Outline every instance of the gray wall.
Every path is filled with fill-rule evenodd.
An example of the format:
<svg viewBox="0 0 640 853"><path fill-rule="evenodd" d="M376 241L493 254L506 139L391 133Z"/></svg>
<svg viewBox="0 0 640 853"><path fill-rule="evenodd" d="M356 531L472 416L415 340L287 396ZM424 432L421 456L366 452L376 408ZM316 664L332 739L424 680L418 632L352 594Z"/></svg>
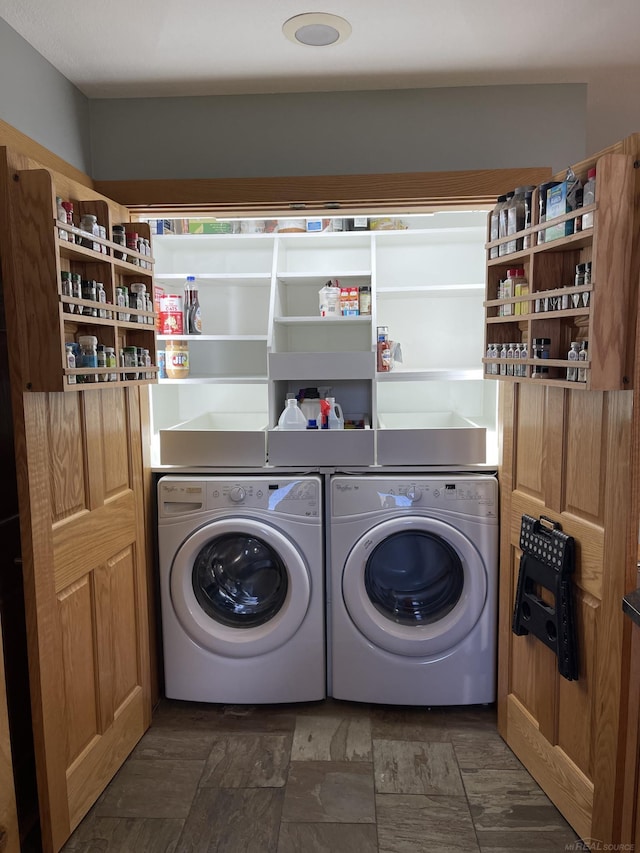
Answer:
<svg viewBox="0 0 640 853"><path fill-rule="evenodd" d="M91 161L88 99L5 22L0 17L0 118L84 172L91 174Z"/></svg>
<svg viewBox="0 0 640 853"><path fill-rule="evenodd" d="M454 170L550 165L555 171L586 156L586 84L555 84L323 93L140 99L98 99L90 101L93 177L100 180L221 177L251 177Z"/></svg>
<svg viewBox="0 0 640 853"><path fill-rule="evenodd" d="M587 93L586 84L551 84L323 93L139 99L88 99L0 18L0 118L98 180L221 177L251 177L454 170L550 165L556 171L586 155Z"/></svg>

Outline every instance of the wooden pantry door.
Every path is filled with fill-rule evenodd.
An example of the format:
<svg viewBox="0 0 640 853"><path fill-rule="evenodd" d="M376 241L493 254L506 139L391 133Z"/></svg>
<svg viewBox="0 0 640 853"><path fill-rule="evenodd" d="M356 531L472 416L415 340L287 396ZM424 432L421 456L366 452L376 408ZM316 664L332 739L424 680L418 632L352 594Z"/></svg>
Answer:
<svg viewBox="0 0 640 853"><path fill-rule="evenodd" d="M585 392L505 383L501 389L501 405L504 428L501 479L501 574L499 696L499 726L502 736L581 837L613 842L619 825L617 788L621 771L619 751L623 731L619 716L624 698L625 620L620 604L625 593L625 567L630 531L636 522L631 513L631 450L633 392ZM576 539L575 599L579 650L579 679L569 682L559 675L555 655L532 635L519 637L510 632L520 555L518 547L521 517L524 513L537 517L543 514L561 523L564 531Z"/></svg>
<svg viewBox="0 0 640 853"><path fill-rule="evenodd" d="M37 248L21 256L14 233L12 172L40 165L9 151L0 180L0 227L8 329L22 546L30 683L40 815L44 851L58 851L101 793L149 725L151 715L147 586L147 554L143 465L147 394L143 388L104 388L66 393L38 393L27 391L21 370L22 324L29 321L29 293L33 282L50 270L51 259L41 260ZM56 175L67 197L79 199L90 190Z"/></svg>

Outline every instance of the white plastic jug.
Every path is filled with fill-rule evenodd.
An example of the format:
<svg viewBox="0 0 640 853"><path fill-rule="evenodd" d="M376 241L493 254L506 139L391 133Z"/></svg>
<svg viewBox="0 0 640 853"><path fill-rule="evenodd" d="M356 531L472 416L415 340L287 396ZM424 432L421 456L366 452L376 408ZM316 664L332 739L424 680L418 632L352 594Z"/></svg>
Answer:
<svg viewBox="0 0 640 853"><path fill-rule="evenodd" d="M334 397L328 397L326 398L330 405L328 416L328 429L344 429L344 416L340 404L336 403Z"/></svg>
<svg viewBox="0 0 640 853"><path fill-rule="evenodd" d="M298 406L297 399L294 397L287 399L285 408L282 412L279 419L278 424L279 429L284 430L305 430L307 426L307 420L305 416Z"/></svg>
<svg viewBox="0 0 640 853"><path fill-rule="evenodd" d="M335 317L340 316L340 287L325 285L319 292L319 308L321 317Z"/></svg>

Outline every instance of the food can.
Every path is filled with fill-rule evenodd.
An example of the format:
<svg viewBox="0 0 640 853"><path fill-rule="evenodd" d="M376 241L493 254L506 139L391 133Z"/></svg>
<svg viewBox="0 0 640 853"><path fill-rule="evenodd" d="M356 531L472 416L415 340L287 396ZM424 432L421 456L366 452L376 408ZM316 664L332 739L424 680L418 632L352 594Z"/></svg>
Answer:
<svg viewBox="0 0 640 853"><path fill-rule="evenodd" d="M183 321L183 297L174 293L160 297L160 326L159 333L162 335L180 335L184 334Z"/></svg>

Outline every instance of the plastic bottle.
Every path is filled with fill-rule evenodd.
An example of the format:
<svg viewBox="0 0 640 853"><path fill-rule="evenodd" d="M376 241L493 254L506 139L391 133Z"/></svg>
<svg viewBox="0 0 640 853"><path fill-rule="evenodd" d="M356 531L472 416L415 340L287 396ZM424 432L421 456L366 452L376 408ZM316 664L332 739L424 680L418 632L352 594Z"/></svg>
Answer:
<svg viewBox="0 0 640 853"><path fill-rule="evenodd" d="M286 400L286 405L279 418L278 424L278 428L282 430L303 430L307 428L307 420L298 406L298 403L295 397L291 397Z"/></svg>
<svg viewBox="0 0 640 853"><path fill-rule="evenodd" d="M570 345L570 349L567 355L567 359L573 362L577 362L579 358L579 353L580 343L573 341ZM569 381L577 381L578 375L578 371L577 364L567 366L566 373L566 379Z"/></svg>
<svg viewBox="0 0 640 853"><path fill-rule="evenodd" d="M490 215L490 240L491 242L498 239L500 235L499 231L500 211L505 203L507 198L505 194L498 196L496 205ZM493 259L498 257L498 247L496 246L490 249L489 257Z"/></svg>
<svg viewBox="0 0 640 853"><path fill-rule="evenodd" d="M316 419L309 419L307 424L306 429L311 430L316 430L319 428Z"/></svg>
<svg viewBox="0 0 640 853"><path fill-rule="evenodd" d="M184 288L184 301L183 305L184 317L184 329L186 334L193 334L198 335L202 334L201 312L198 295L198 290L195 281L195 276L187 276Z"/></svg>
<svg viewBox="0 0 640 853"><path fill-rule="evenodd" d="M509 211L515 191L511 191L506 194L506 200L499 213L499 236L500 238L508 236L508 221ZM502 256L508 253L507 242L499 244L499 256Z"/></svg>
<svg viewBox="0 0 640 853"><path fill-rule="evenodd" d="M587 180L584 185L583 190L583 206L591 205L595 203L596 185L596 168L592 168L588 170L587 176ZM582 215L582 229L593 227L594 216L592 211Z"/></svg>
<svg viewBox="0 0 640 853"><path fill-rule="evenodd" d="M336 403L334 397L326 397L327 401L330 405L328 416L328 429L344 429L344 416L340 404Z"/></svg>
<svg viewBox="0 0 640 853"><path fill-rule="evenodd" d="M388 372L391 368L391 354L388 335L388 327L384 326L379 326L377 329L377 372Z"/></svg>

